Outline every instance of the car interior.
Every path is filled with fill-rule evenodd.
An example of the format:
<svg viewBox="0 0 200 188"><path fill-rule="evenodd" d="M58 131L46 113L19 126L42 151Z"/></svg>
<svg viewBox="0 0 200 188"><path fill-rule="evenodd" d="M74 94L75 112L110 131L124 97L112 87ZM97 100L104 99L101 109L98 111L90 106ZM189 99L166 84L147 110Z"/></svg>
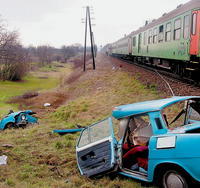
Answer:
<svg viewBox="0 0 200 188"><path fill-rule="evenodd" d="M148 163L148 144L149 140L152 135L152 130L148 115L142 115L138 116L133 116L129 119L128 124L123 142L122 153L122 168L129 171L140 173L147 173Z"/></svg>

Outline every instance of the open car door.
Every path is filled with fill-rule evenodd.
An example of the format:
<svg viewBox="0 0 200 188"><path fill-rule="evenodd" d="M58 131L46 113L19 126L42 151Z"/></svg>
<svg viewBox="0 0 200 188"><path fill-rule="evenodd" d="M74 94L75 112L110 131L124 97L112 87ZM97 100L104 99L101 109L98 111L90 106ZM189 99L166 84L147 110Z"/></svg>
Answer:
<svg viewBox="0 0 200 188"><path fill-rule="evenodd" d="M82 131L76 147L77 161L79 169L82 175L89 177L93 176L112 171L114 171L114 170L116 166L116 150L115 150L117 142L114 136L112 124L112 120L113 119L109 118L102 121L92 125L86 128Z"/></svg>

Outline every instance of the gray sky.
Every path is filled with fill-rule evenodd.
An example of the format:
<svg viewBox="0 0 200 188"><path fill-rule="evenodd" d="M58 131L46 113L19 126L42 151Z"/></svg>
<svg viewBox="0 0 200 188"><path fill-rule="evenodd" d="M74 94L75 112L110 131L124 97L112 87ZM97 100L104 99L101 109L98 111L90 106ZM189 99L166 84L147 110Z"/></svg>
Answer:
<svg viewBox="0 0 200 188"><path fill-rule="evenodd" d="M0 0L0 14L3 19L7 21L8 27L12 30L14 29L19 31L22 43L27 46L31 44L35 46L43 44L47 44L58 47L62 45L69 45L75 43L79 43L83 44L84 38L84 24L81 24L81 18L84 18L85 14L83 7L87 5L93 5L95 21L96 26L93 27L95 38L97 45L104 45L107 43L114 42L123 36L144 25L145 20L158 18L164 13L173 10L180 4L188 2L190 0Z"/></svg>

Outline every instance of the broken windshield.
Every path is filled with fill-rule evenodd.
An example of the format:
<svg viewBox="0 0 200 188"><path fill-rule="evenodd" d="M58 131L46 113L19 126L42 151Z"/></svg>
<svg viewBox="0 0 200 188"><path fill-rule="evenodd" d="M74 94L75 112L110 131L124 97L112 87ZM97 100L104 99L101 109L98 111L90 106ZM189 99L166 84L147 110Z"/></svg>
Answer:
<svg viewBox="0 0 200 188"><path fill-rule="evenodd" d="M182 126L185 124L186 112L186 106L185 101L181 101L183 102L176 103L163 109L162 114L167 126L169 127L167 128L174 128Z"/></svg>
<svg viewBox="0 0 200 188"><path fill-rule="evenodd" d="M162 112L163 117L169 129L170 128L174 128L189 124L193 123L197 121L200 121L200 103L199 99L194 99L192 100L182 101L174 104L165 108Z"/></svg>
<svg viewBox="0 0 200 188"><path fill-rule="evenodd" d="M79 144L78 142L78 147L82 147L91 143L93 143L102 139L110 136L111 132L109 123L109 119L107 119L90 126L84 130L83 131L80 137Z"/></svg>

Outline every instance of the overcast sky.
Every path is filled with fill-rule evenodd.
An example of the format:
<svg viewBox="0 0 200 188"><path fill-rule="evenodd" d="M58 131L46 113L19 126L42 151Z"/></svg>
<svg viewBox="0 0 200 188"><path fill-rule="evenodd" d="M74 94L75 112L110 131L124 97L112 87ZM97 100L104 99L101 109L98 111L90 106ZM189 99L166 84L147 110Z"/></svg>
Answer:
<svg viewBox="0 0 200 188"><path fill-rule="evenodd" d="M9 29L14 29L19 31L21 40L24 45L33 45L35 46L43 44L48 44L57 47L64 45L69 45L75 43L79 43L83 44L84 38L84 24L81 23L81 18L84 18L85 14L84 6L88 5L93 6L95 22L96 26L93 27L95 39L97 45L104 45L107 43L114 42L123 36L144 25L146 19L147 20L154 19L160 17L163 13L168 12L176 8L180 4L188 2L190 0L0 0L0 14L3 19L7 21Z"/></svg>

